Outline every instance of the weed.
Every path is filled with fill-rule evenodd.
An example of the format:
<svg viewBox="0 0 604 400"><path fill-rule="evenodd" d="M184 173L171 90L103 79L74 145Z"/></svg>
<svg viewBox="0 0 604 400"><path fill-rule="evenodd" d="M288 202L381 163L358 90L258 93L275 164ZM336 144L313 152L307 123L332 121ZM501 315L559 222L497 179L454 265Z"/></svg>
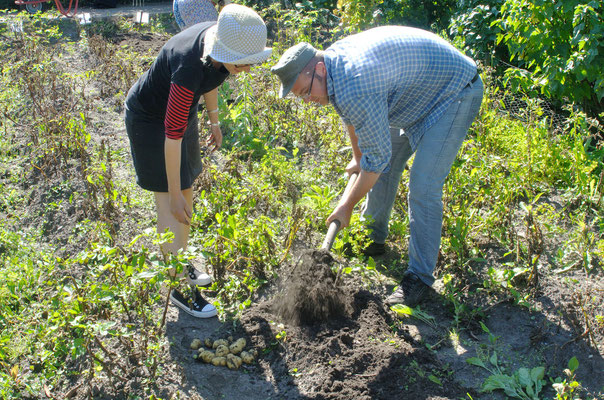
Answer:
<svg viewBox="0 0 604 400"><path fill-rule="evenodd" d="M545 374L545 367L535 367L531 369L525 368L521 368L509 375L505 373L499 361L497 352L494 349L484 357L473 357L466 359L466 363L480 367L486 370L491 374L485 381L482 386L482 392L492 392L496 390L503 390L507 396L524 400L539 400L541 391L546 383L543 379ZM488 333L491 346L495 346L497 339L484 324L480 323L484 332Z"/></svg>
<svg viewBox="0 0 604 400"><path fill-rule="evenodd" d="M565 378L561 378L559 377L552 381L553 385L552 385L556 392L556 396L555 400L571 400L578 399L577 396L581 389L581 384L577 381L575 372L579 366L579 363L576 357L572 357L568 362L568 368L564 370Z"/></svg>
<svg viewBox="0 0 604 400"><path fill-rule="evenodd" d="M436 328L436 322L434 317L421 310L419 307L414 308L404 305L398 304L391 307L392 310L396 312L399 317L404 318L409 317L413 317L425 323L433 328Z"/></svg>

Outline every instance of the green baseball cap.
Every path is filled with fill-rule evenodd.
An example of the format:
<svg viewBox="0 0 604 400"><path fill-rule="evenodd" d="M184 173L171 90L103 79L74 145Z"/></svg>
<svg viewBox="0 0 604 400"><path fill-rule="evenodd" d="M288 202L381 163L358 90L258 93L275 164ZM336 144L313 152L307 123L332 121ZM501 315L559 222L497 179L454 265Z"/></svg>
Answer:
<svg viewBox="0 0 604 400"><path fill-rule="evenodd" d="M282 99L290 92L300 73L317 52L315 48L306 42L302 42L286 50L276 65L271 68L271 72L277 75L280 79L282 84L280 90L279 95Z"/></svg>

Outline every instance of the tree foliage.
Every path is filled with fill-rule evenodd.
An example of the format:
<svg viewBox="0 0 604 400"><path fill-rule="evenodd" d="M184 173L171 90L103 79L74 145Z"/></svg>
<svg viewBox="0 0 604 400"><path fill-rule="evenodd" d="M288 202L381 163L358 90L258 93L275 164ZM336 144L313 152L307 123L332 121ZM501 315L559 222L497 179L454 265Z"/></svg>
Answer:
<svg viewBox="0 0 604 400"><path fill-rule="evenodd" d="M506 71L506 76L512 83L525 89L539 90L542 94L559 100L567 99L571 102L579 104L592 116L596 116L604 111L604 75L601 70L604 63L604 5L601 1L571 0L506 0L501 9L502 16L492 25L502 30L498 35L498 42L506 45L515 64L526 71L511 68Z"/></svg>
<svg viewBox="0 0 604 400"><path fill-rule="evenodd" d="M359 31L376 25L404 25L439 31L447 28L449 20L455 9L456 0L429 1L421 0L338 0L336 13L341 17L342 24L348 31Z"/></svg>
<svg viewBox="0 0 604 400"><path fill-rule="evenodd" d="M460 0L458 10L451 19L449 29L449 33L468 55L477 60L482 60L495 67L499 60L509 62L509 54L506 47L502 44L497 44L497 35L501 33L500 29L497 25L493 26L492 23L500 18L500 9L505 0Z"/></svg>

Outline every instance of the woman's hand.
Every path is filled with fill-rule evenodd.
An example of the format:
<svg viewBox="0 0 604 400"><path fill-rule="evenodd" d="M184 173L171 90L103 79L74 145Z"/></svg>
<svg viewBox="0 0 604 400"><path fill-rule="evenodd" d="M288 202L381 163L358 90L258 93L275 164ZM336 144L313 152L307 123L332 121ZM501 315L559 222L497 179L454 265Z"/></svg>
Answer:
<svg viewBox="0 0 604 400"><path fill-rule="evenodd" d="M211 151L215 151L221 147L223 138L222 133L220 127L220 125L213 125L212 123L211 128L211 132L206 141L206 145L209 147Z"/></svg>
<svg viewBox="0 0 604 400"><path fill-rule="evenodd" d="M186 225L190 225L192 214L192 210L187 203L181 191L178 191L174 193L170 193L169 199L170 203L170 210L175 219L181 223Z"/></svg>

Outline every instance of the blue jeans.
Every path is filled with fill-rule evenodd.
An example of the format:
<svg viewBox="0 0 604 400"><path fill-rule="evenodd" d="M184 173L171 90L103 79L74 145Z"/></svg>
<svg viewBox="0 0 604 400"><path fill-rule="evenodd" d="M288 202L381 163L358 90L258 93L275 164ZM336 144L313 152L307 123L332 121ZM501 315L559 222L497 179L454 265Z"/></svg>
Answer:
<svg viewBox="0 0 604 400"><path fill-rule="evenodd" d="M434 283L433 271L436 265L441 239L443 205L442 194L444 183L470 126L478 113L483 95L483 84L480 78L461 90L458 98L451 104L445 113L432 127L425 132L418 145L410 172L408 201L409 225L409 256L408 271L414 273L426 284L430 286ZM392 154L389 172L382 174L367 196L362 213L363 218L371 221L368 226L372 231L369 236L374 242L384 243L388 235L388 224L402 174L408 160L413 154L408 138L399 129L391 128Z"/></svg>

